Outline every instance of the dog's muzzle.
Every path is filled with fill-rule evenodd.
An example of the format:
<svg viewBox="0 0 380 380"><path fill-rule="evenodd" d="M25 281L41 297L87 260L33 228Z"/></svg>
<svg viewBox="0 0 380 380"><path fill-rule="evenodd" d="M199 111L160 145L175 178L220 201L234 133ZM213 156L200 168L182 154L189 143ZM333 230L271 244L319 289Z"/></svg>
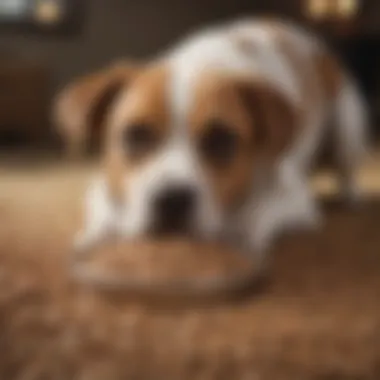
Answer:
<svg viewBox="0 0 380 380"><path fill-rule="evenodd" d="M193 223L196 209L197 207L197 193L195 189L189 185L170 185L172 186L167 186L159 192L153 200L152 204L153 226L153 233L158 234L176 234L189 232Z"/></svg>

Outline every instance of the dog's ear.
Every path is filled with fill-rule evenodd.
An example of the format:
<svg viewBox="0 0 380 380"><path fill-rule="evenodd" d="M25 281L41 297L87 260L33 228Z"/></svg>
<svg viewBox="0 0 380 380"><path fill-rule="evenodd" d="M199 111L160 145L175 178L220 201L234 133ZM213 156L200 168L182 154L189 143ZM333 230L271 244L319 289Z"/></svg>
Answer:
<svg viewBox="0 0 380 380"><path fill-rule="evenodd" d="M249 116L251 127L253 130L253 139L252 143L256 151L263 154L265 158L272 160L280 156L289 146L294 139L300 122L300 111L292 101L284 94L274 86L261 79L256 80L243 78L237 81L237 91Z"/></svg>
<svg viewBox="0 0 380 380"><path fill-rule="evenodd" d="M63 89L58 95L53 107L53 122L64 141L69 153L72 155L82 154L87 142L90 140L99 139L103 132L104 125L109 108L115 100L120 91L125 89L128 85L136 76L141 69L140 65L127 62L120 62L104 69L98 72L93 73L75 80Z"/></svg>

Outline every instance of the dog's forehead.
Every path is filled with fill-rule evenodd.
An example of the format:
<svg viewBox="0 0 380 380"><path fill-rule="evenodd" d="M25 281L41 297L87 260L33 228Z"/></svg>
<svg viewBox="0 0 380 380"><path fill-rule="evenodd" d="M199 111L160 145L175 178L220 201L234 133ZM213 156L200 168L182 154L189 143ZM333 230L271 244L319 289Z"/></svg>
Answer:
<svg viewBox="0 0 380 380"><path fill-rule="evenodd" d="M233 76L224 70L218 70L211 65L205 65L194 71L192 67L182 66L175 68L171 74L168 91L170 111L173 125L181 129L186 129L191 128L196 124L200 124L208 119L213 118L229 119L237 105L237 101Z"/></svg>
<svg viewBox="0 0 380 380"><path fill-rule="evenodd" d="M228 113L229 107L220 108L222 105L227 106L229 102L233 101L235 93L235 89L234 86L235 82L232 76L226 73L209 69L211 70L205 70L199 74L194 82L192 90L193 95L190 107L193 111L198 109L205 108L211 111Z"/></svg>
<svg viewBox="0 0 380 380"><path fill-rule="evenodd" d="M116 104L112 124L119 128L134 122L143 122L147 123L176 132L182 132L178 135L184 136L186 131L195 125L200 124L208 118L221 118L227 120L234 116L234 111L237 107L233 89L233 80L231 76L206 65L195 70L192 65L172 65L167 62L153 65L143 70L131 84L124 89Z"/></svg>
<svg viewBox="0 0 380 380"><path fill-rule="evenodd" d="M250 125L252 121L247 113L239 93L238 78L232 74L223 71L205 70L199 77L194 86L193 90L192 101L189 108L188 126L197 134L207 128L211 124L217 122L234 129L236 133L249 137L250 135Z"/></svg>
<svg viewBox="0 0 380 380"><path fill-rule="evenodd" d="M169 69L164 65L156 65L143 69L141 72L129 85L125 87L118 100L115 106L112 123L117 126L131 122L142 122L158 124L163 124L167 122L168 116L168 107L167 86L169 75Z"/></svg>

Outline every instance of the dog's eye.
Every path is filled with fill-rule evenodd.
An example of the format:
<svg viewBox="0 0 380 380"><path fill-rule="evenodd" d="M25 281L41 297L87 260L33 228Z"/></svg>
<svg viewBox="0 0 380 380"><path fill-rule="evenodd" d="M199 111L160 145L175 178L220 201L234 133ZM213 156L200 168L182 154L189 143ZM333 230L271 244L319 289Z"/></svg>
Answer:
<svg viewBox="0 0 380 380"><path fill-rule="evenodd" d="M134 158L140 157L147 153L155 147L158 141L158 137L156 133L148 126L142 124L140 125L134 125L127 128L124 133L123 140L124 146L128 155Z"/></svg>
<svg viewBox="0 0 380 380"><path fill-rule="evenodd" d="M203 157L215 166L222 166L228 164L233 158L237 150L238 144L238 136L226 125L219 121L212 121L208 127L206 133L202 136L199 147Z"/></svg>

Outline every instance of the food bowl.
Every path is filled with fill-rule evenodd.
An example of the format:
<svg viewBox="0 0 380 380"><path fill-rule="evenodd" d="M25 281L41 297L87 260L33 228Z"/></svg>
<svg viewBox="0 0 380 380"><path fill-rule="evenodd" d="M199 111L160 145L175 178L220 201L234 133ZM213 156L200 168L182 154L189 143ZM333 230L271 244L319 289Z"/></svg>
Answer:
<svg viewBox="0 0 380 380"><path fill-rule="evenodd" d="M245 290L252 286L260 276L260 272L251 258L223 245L190 242L183 240L163 240L161 241L129 242L120 242L104 245L95 249L79 260L78 256L72 263L72 273L78 282L106 290L110 290L149 294L154 295L202 296L225 295Z"/></svg>

